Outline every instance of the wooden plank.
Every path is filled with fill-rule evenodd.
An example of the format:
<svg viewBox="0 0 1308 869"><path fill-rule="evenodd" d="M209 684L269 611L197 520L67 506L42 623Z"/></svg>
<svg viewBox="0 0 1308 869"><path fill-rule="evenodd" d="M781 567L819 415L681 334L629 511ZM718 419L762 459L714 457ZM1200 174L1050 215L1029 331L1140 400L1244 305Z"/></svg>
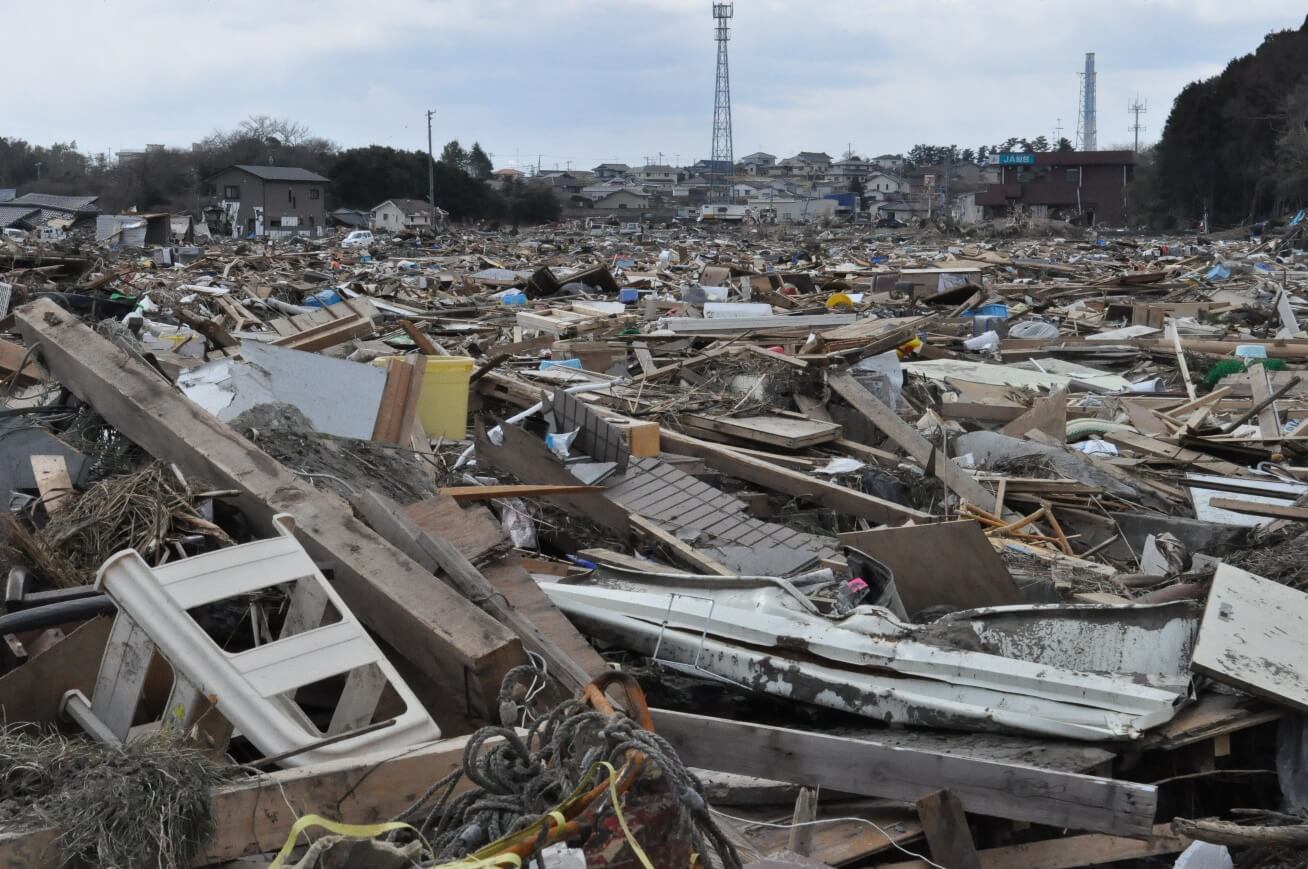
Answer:
<svg viewBox="0 0 1308 869"><path fill-rule="evenodd" d="M1051 395L1035 400L1030 409L1000 429L1000 433L1014 437L1021 437L1031 430L1037 430L1049 435L1061 443L1066 441L1067 407L1067 395L1065 390L1059 390Z"/></svg>
<svg viewBox="0 0 1308 869"><path fill-rule="evenodd" d="M981 864L968 825L966 815L959 800L948 790L934 792L918 800L916 804L920 822L930 848L933 861L954 869L981 869Z"/></svg>
<svg viewBox="0 0 1308 869"><path fill-rule="evenodd" d="M1281 505L1275 504L1256 503L1233 498L1215 498L1210 499L1209 505L1216 509L1226 510L1243 514L1295 521L1308 521L1308 507L1301 507L1290 504Z"/></svg>
<svg viewBox="0 0 1308 869"><path fill-rule="evenodd" d="M1120 404L1126 412L1131 423L1143 434L1147 436L1167 436L1170 432L1167 427L1150 408L1138 401L1130 399L1123 399Z"/></svg>
<svg viewBox="0 0 1308 869"><path fill-rule="evenodd" d="M1154 827L1150 838L1142 840L1094 834L1067 837L982 850L978 853L980 869L1070 869L1182 852L1194 840L1172 833L1170 824L1159 824ZM879 864L879 869L932 869L923 859ZM946 864L952 869L955 864Z"/></svg>
<svg viewBox="0 0 1308 869"><path fill-rule="evenodd" d="M724 445L714 444L664 428L661 432L661 441L665 451L702 458L711 468L758 485L797 497L805 497L831 508L881 524L900 524L905 521L932 522L936 518L929 514L816 478L802 472L791 470Z"/></svg>
<svg viewBox="0 0 1308 869"><path fill-rule="evenodd" d="M309 352L317 352L337 345L349 340L370 335L376 330L371 318L357 316L351 319L334 320L316 325L304 330L282 335L271 343L277 346Z"/></svg>
<svg viewBox="0 0 1308 869"><path fill-rule="evenodd" d="M707 430L736 438L787 449L800 449L837 440L842 436L842 427L837 423L775 415L760 415L745 417L718 417L702 414L685 414L678 419L688 427Z"/></svg>
<svg viewBox="0 0 1308 869"><path fill-rule="evenodd" d="M738 572L731 570L704 553L685 543L644 516L633 513L630 517L630 522L633 532L665 549L677 561L701 573L725 576L736 576Z"/></svg>
<svg viewBox="0 0 1308 869"><path fill-rule="evenodd" d="M986 538L978 523L972 520L957 521L839 534L841 542L867 553L887 566L895 576L897 591L910 617L930 607L944 605L959 609L1017 604L1024 602L1001 557Z"/></svg>
<svg viewBox="0 0 1308 869"><path fill-rule="evenodd" d="M669 741L688 766L782 780L881 798L915 801L938 789L950 789L970 813L1138 838L1150 835L1158 796L1154 786L1013 764L889 746L872 741L739 722L659 709L653 712L657 732Z"/></svg>
<svg viewBox="0 0 1308 869"><path fill-rule="evenodd" d="M475 435L476 453L479 461L508 473L521 480L560 485L575 485L577 480L546 447L543 442L516 426L502 425L503 443L498 445L490 441L482 423L478 420ZM548 497L551 502L572 513L586 517L625 539L629 532L628 511L605 495L556 495Z"/></svg>
<svg viewBox="0 0 1308 869"><path fill-rule="evenodd" d="M73 490L65 459L62 455L31 455L30 460L32 470L44 509L49 516L55 514L69 503Z"/></svg>
<svg viewBox="0 0 1308 869"><path fill-rule="evenodd" d="M44 374L39 366L28 357L28 361L23 366L21 373L18 372L18 367L27 355L27 349L21 345L5 339L0 339L0 372L3 376L2 381L7 384L17 375L17 385L23 386L38 382Z"/></svg>
<svg viewBox="0 0 1308 869"><path fill-rule="evenodd" d="M846 372L828 376L830 387L924 467L929 465L934 454L935 475L952 491L965 501L984 508L992 504L995 496L970 476L949 457L938 455L935 446Z"/></svg>
<svg viewBox="0 0 1308 869"><path fill-rule="evenodd" d="M867 857L891 849L895 844L908 842L921 836L921 825L905 812L893 809L870 810L860 807L854 814L876 824L879 829L866 823L832 817L813 827L813 853L820 855L822 865L839 867L851 864L862 865ZM772 855L786 848L788 841L788 831L774 827L752 825L746 820L738 823L745 837L760 853ZM748 815L770 823L785 822L783 818L753 810ZM768 869L795 869L793 864L774 858L780 862L759 864ZM837 804L823 813L841 815L841 806Z"/></svg>
<svg viewBox="0 0 1308 869"><path fill-rule="evenodd" d="M531 575L522 558L509 554L482 568L482 574L495 590L519 613L528 619L540 633L580 666L594 679L605 671L606 663L586 638L552 602Z"/></svg>
<svg viewBox="0 0 1308 869"><path fill-rule="evenodd" d="M442 487L438 494L449 496L459 503L464 503L514 497L534 497L550 495L578 495L602 493L606 491L604 487L583 485L538 485L532 484L516 485L499 485Z"/></svg>
<svg viewBox="0 0 1308 869"><path fill-rule="evenodd" d="M1247 469L1242 466L1202 453L1149 437L1120 430L1110 430L1102 433L1102 438L1120 447L1124 447L1147 457L1172 460L1181 465L1192 465L1209 472L1221 475L1244 475Z"/></svg>
<svg viewBox="0 0 1308 869"><path fill-rule="evenodd" d="M207 865L275 851L285 842L289 829L299 817L311 813L348 823L367 824L389 821L410 806L435 782L460 766L470 736L438 741L421 748L351 758L272 773L214 790L210 802L216 830L196 865ZM57 842L59 830L47 828L28 832L0 834L0 864L13 869L53 869L66 864Z"/></svg>
<svg viewBox="0 0 1308 869"><path fill-rule="evenodd" d="M192 403L138 359L113 344L46 299L19 308L16 319L28 343L40 343L45 361L60 383L89 404L117 430L158 459L177 464L188 477L240 492L234 501L255 527L268 528L274 514L286 511L296 518L296 536L313 558L334 564L334 586L365 625L386 638L422 671L449 690L452 704L471 699L473 715L493 709L503 673L525 660L519 642L511 632L419 566L341 508L339 498L319 492L226 425ZM470 677L473 690L464 690Z"/></svg>
<svg viewBox="0 0 1308 869"><path fill-rule="evenodd" d="M429 534L416 526L404 515L399 505L377 492L368 490L351 497L351 504L378 533L432 573L441 575L464 596L501 623L517 633L525 646L547 660L551 674L573 692L579 691L605 669L602 661L596 653L584 664L573 659L538 628L530 618L519 611L489 583L485 577L446 540ZM532 587L543 598L545 593L523 572L524 594Z"/></svg>
<svg viewBox="0 0 1308 869"><path fill-rule="evenodd" d="M1247 375L1251 391L1251 396L1254 406L1272 398L1273 392L1265 366L1261 364L1250 365ZM1273 400L1258 413L1258 424L1261 437L1265 440L1271 440L1281 437L1282 431L1275 403Z"/></svg>
<svg viewBox="0 0 1308 869"><path fill-rule="evenodd" d="M1304 673L1302 663L1308 656L1308 594L1223 563L1218 566L1212 583L1191 662L1192 670L1257 696L1303 711L1308 711L1308 674Z"/></svg>
<svg viewBox="0 0 1308 869"><path fill-rule="evenodd" d="M476 565L496 550L508 550L510 544L497 520L485 507L478 506L463 508L450 497L438 495L406 506L403 511L418 527L436 536L443 536L465 557Z"/></svg>

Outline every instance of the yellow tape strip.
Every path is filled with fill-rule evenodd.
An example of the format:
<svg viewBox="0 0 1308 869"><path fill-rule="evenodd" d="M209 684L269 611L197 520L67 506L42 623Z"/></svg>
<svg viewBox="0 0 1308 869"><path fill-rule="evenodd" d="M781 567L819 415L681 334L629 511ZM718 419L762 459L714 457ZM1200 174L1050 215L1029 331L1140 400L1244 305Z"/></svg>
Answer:
<svg viewBox="0 0 1308 869"><path fill-rule="evenodd" d="M609 775L609 788L613 809L629 845L645 869L654 869L644 850L635 839L628 826L622 811L616 786L617 780L617 774L615 769L609 762L601 761L601 765L608 769Z"/></svg>
<svg viewBox="0 0 1308 869"><path fill-rule="evenodd" d="M315 814L308 814L300 818L292 825L287 840L272 862L270 869L281 869L285 860L293 851L300 835L309 827L320 827L337 835L360 839L371 839L395 830L413 829L410 825L400 822L390 822L374 824L347 824L331 820Z"/></svg>

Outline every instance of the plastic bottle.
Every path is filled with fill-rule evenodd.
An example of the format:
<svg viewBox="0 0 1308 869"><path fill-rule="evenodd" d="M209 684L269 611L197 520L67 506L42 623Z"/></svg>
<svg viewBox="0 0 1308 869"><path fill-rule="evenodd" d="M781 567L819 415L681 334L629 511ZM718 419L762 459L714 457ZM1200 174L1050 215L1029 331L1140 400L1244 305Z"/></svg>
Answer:
<svg viewBox="0 0 1308 869"><path fill-rule="evenodd" d="M844 583L836 595L833 607L833 612L838 615L844 615L856 607L871 592L868 583L859 576Z"/></svg>

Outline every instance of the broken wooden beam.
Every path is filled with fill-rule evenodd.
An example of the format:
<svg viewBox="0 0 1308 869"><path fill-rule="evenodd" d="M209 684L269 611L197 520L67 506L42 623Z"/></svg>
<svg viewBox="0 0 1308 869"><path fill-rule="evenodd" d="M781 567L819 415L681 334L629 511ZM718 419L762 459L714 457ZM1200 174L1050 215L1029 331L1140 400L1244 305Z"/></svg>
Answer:
<svg viewBox="0 0 1308 869"><path fill-rule="evenodd" d="M934 454L934 474L962 500L977 506L988 506L994 502L994 495L949 458L939 454L938 449L911 425L900 418L894 410L883 403L847 372L828 376L828 383L834 391L925 468L931 463Z"/></svg>
<svg viewBox="0 0 1308 869"><path fill-rule="evenodd" d="M333 563L336 589L364 624L384 637L418 667L449 690L452 700L469 700L469 713L480 715L493 708L503 674L525 660L519 641L513 633L459 595L347 512L334 497L319 492L226 425L184 397L138 359L102 337L49 300L38 300L17 310L18 325L29 345L40 344L44 362L61 384L93 407L110 425L158 459L177 464L187 476L218 487L238 490L237 505L253 522L267 526L275 514L285 512L296 518L296 536L315 559Z"/></svg>
<svg viewBox="0 0 1308 869"><path fill-rule="evenodd" d="M1136 839L1095 834L1072 836L986 849L978 852L981 869L1010 869L1015 866L1024 869L1072 869L1182 852L1192 843L1193 839L1173 833L1169 823L1154 826L1150 839ZM930 869L931 865L922 859L880 864L879 869Z"/></svg>
<svg viewBox="0 0 1308 869"><path fill-rule="evenodd" d="M866 740L794 730L658 709L652 711L657 732L671 743L687 766L781 780L880 798L916 801L939 789L950 789L967 812L1053 826L1141 838L1151 836L1158 790L1150 785L889 745Z"/></svg>
<svg viewBox="0 0 1308 869"><path fill-rule="evenodd" d="M469 600L507 627L516 632L526 647L545 658L551 674L571 692L576 693L606 669L603 660L592 649L584 661L579 661L563 650L528 617L519 611L450 543L419 528L403 512L399 505L379 493L369 490L351 497L351 504L371 527L387 540L433 573L442 575ZM548 601L543 591L524 572L521 579L537 597ZM573 648L590 648L584 642L571 644Z"/></svg>

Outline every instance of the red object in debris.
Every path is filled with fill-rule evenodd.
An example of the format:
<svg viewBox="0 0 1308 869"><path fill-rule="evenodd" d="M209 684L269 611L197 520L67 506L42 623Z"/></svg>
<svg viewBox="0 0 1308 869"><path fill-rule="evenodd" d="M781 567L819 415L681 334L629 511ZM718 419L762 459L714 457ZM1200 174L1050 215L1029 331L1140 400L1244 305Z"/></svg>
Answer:
<svg viewBox="0 0 1308 869"><path fill-rule="evenodd" d="M779 289L779 293L786 295L798 295L798 289L796 286L788 284L783 284Z"/></svg>
<svg viewBox="0 0 1308 869"><path fill-rule="evenodd" d="M776 345L766 348L768 352L780 354L784 354L785 352L784 347L779 345Z"/></svg>

